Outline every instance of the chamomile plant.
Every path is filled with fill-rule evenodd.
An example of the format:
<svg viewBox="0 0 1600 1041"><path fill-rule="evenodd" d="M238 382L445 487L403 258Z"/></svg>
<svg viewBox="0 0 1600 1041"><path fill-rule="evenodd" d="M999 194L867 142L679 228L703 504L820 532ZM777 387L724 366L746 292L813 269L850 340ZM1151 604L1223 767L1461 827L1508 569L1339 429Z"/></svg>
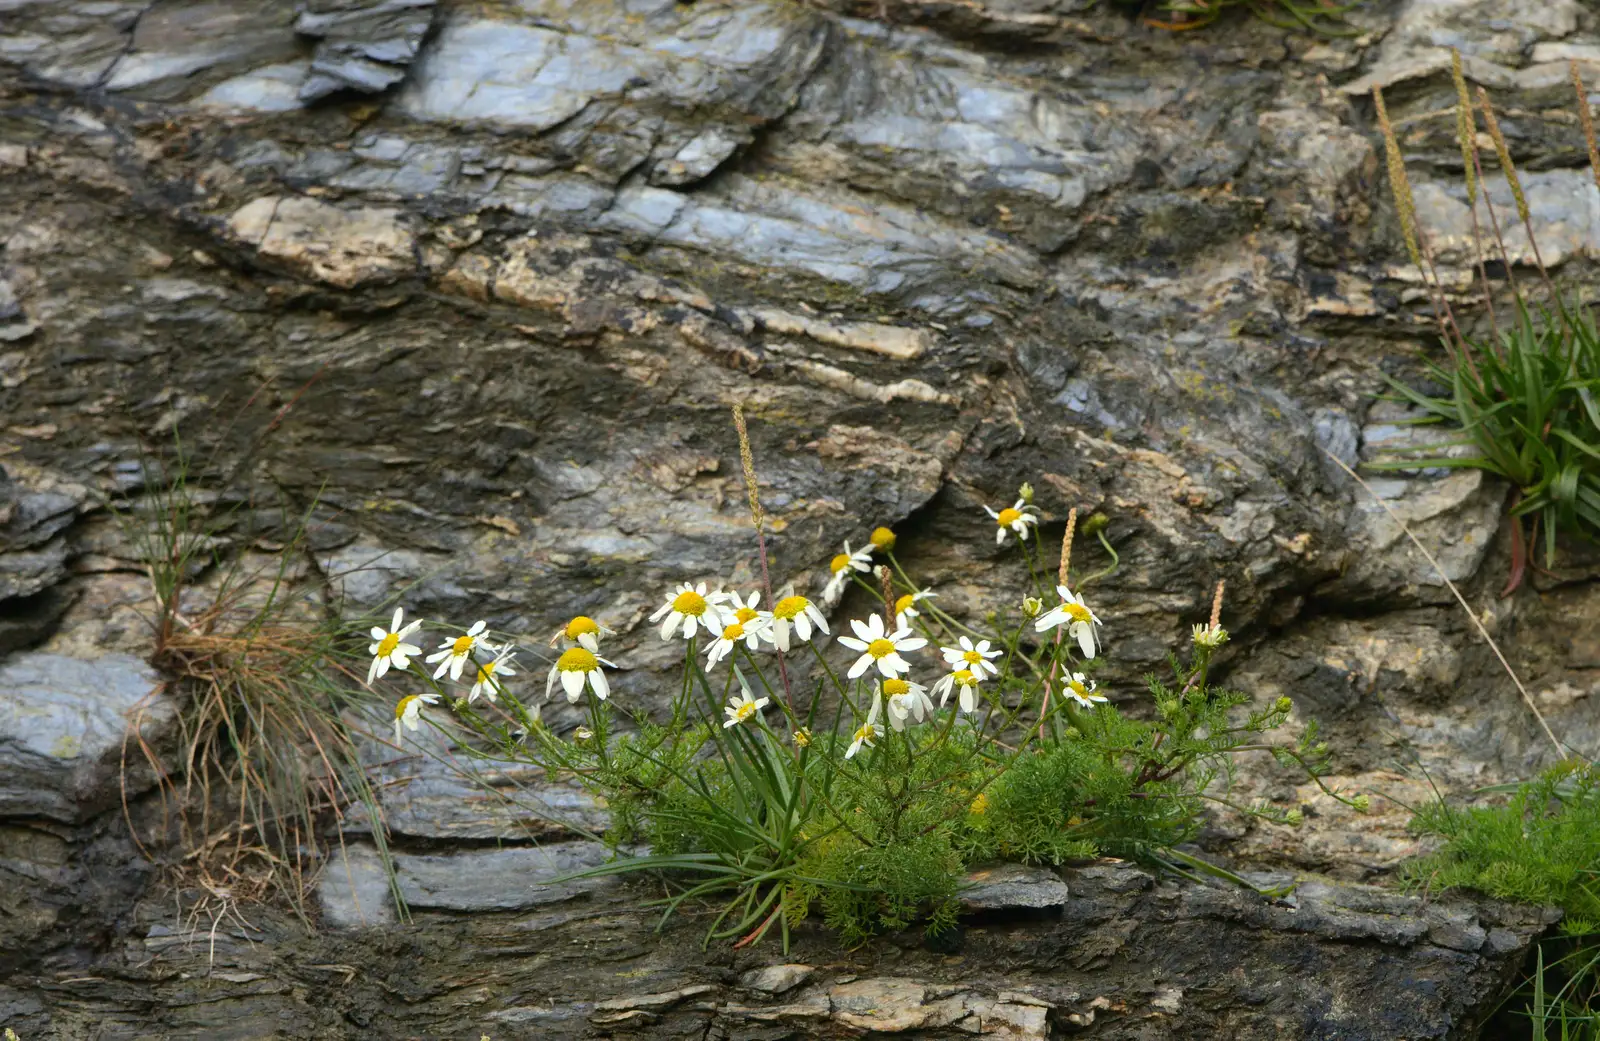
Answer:
<svg viewBox="0 0 1600 1041"><path fill-rule="evenodd" d="M663 588L647 624L616 632L588 616L571 619L552 637L542 686L527 651L479 623L464 629L434 626L437 650L419 665L397 651L401 640L424 640L415 622L371 630L374 687L397 682L396 735L430 724L473 753L576 778L607 802L616 859L585 874L656 873L667 882L666 917L693 900L715 902L705 940L752 944L817 915L847 943L918 922L934 934L953 925L964 874L977 862L1000 858L1052 864L1111 852L1188 872L1205 865L1174 847L1193 837L1210 804L1292 824L1294 813L1235 803L1227 792L1235 757L1260 750L1315 777L1319 752L1312 726L1299 744L1268 739L1291 713L1287 698L1263 707L1209 683L1208 669L1227 636L1220 624L1220 587L1209 625L1196 626L1185 661L1173 658L1171 680L1150 679L1142 691L1110 689L1093 675L1116 646L1116 621L1097 612L1092 586L1109 568L1074 582L1069 567L1077 513L1070 513L1058 565L1047 569L1040 528L1048 522L1025 484L1011 506L989 512L981 552L1023 555L1030 579L976 620L958 618L894 556L899 537L886 526L867 531L819 568L811 584L772 588L762 513L742 410L735 411L762 582L738 585L705 577ZM681 667L668 713L653 719L614 690L608 674L627 663L623 640L681 648ZM555 696L581 709L582 725L565 734L541 721L541 704ZM1098 520L1087 525L1116 565L1116 556ZM1138 711L1125 716L1112 701L1131 702Z"/></svg>

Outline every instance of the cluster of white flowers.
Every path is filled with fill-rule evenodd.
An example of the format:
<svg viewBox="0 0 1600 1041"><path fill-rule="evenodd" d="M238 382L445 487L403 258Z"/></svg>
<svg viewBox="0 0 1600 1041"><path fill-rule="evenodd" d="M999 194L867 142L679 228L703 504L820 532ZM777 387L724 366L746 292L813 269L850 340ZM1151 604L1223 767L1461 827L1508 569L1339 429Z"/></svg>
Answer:
<svg viewBox="0 0 1600 1041"><path fill-rule="evenodd" d="M502 690L501 679L516 675L514 647L509 643L497 646L486 639L486 623L480 619L461 635L444 640L435 652L423 659L428 664L438 664L431 677L437 682L447 674L452 682L460 682L469 664L473 666L467 698L469 703L482 696L493 702ZM389 627L375 626L370 630L372 642L367 650L372 657L367 676L369 685L392 669L403 672L410 668L412 659L422 654L422 648L406 641L425 624L420 618L405 624L403 608L396 608ZM395 730L397 743L401 739L402 727L414 731L419 728L421 708L439 703L438 693L430 691L403 697L395 708Z"/></svg>
<svg viewBox="0 0 1600 1041"><path fill-rule="evenodd" d="M831 631L821 606L789 587L768 610L761 609L759 591L744 595L699 583L680 583L650 617L664 640L706 635L704 668L709 672L743 646L747 654L757 653L764 644L782 653ZM906 656L929 645L911 626L923 613L918 607L938 594L923 588L900 596L893 606L893 624L878 613L849 623L853 634L838 637L839 644L859 654L845 675L856 681L875 669L880 676L865 722L854 732L847 759L882 736L877 722L887 708L888 723L897 731L931 718L936 709L928 687L909 679L913 664ZM424 662L436 666L431 678L459 683L471 664L468 704L482 696L496 702L503 678L516 675L514 646L491 643L485 622L479 620L460 635L445 640ZM611 692L605 669L618 667L600 655L601 638L615 633L588 616L577 616L556 632L550 643L561 651L548 670L545 695L549 699L558 680L569 702L577 703L586 687L603 703ZM970 714L977 710L981 685L1002 673L995 661L1003 652L986 640L960 636L956 645L939 648L948 671L930 686L942 709L955 692L960 712ZM1042 604L1032 612L1039 633L1062 626L1087 659L1096 657L1101 621L1066 585L1056 587L1061 602L1041 614ZM396 609L389 628L372 627L368 684L392 670L406 671L423 650L406 640L424 624L420 619L404 624L404 609ZM848 544L830 563L822 602L836 604L852 574L869 572L874 551L891 552L896 538L888 528L877 528L858 550ZM1003 544L1009 531L1025 542L1039 517L1026 497L998 512L984 506L997 525L997 543ZM422 708L440 702L437 692L402 697L395 710L396 741L404 728L418 730ZM754 697L741 681L741 691L729 698L725 728L758 718L770 699ZM1062 693L1086 709L1107 701L1081 673L1071 673ZM1227 638L1197 629L1196 643Z"/></svg>

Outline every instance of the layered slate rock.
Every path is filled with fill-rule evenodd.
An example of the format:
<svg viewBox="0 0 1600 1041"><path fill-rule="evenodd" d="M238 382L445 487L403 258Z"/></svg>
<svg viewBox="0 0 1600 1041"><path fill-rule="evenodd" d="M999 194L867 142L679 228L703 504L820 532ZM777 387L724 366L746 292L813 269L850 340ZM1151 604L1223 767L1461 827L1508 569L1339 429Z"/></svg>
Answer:
<svg viewBox="0 0 1600 1041"><path fill-rule="evenodd" d="M114 805L127 780L135 795L150 783L144 754L139 749L140 739L155 743L174 718L175 702L162 696L160 677L144 662L127 656L107 655L90 662L49 653L32 652L13 655L0 663L0 817L42 817L66 823L79 822ZM131 742L132 758L124 756L126 742ZM132 769L131 777L124 770L125 760Z"/></svg>
<svg viewBox="0 0 1600 1041"><path fill-rule="evenodd" d="M681 654L644 624L660 590L681 579L758 582L727 406L748 407L777 583L812 593L837 546L883 522L902 532L901 559L963 617L1017 601L1028 575L982 514L1032 480L1051 545L1071 508L1102 513L1122 567L1093 587L1109 644L1102 686L1131 712L1147 710L1142 679L1206 612L1216 579L1228 580L1221 676L1326 722L1335 781L1375 790L1375 814L1358 817L1266 762L1243 764L1236 795L1307 810L1301 830L1218 819L1206 837L1252 857L1353 878L1381 875L1417 848L1402 804L1429 794L1393 770L1403 741L1447 791L1529 775L1549 756L1525 707L1410 540L1328 460L1369 461L1414 436L1380 374L1419 380L1436 335L1385 194L1366 90L1384 82L1459 319L1478 328L1441 41L1463 49L1470 77L1496 90L1556 277L1591 282L1600 199L1586 176L1562 76L1573 58L1595 79L1600 29L1582 3L1378 0L1353 13L1364 36L1330 40L1287 34L1246 18L1178 36L1150 28L1115 5L1074 0L574 0L240 3L32 0L0 18L0 613L3 654L138 655L145 566L99 501L139 495L143 460L180 435L198 464L191 487L310 514L313 557L351 617L399 596L428 617L486 621L535 648L576 612L612 627L618 703L659 712ZM876 993L901 995L917 1030L953 1032L1039 1008L993 977L967 988L907 943L837 972L821 946L783 962L817 969L769 1003L733 991L739 976L674 970L585 991L608 1025L528 984L485 1033L704 1027L712 1014L731 1037L867 1028L832 1016L870 1016ZM1600 563L1569 549L1560 570L1499 601L1508 558L1497 481L1430 470L1390 473L1373 488L1440 556L1558 731L1585 752L1598 746ZM1288 1034L1365 1004L1303 983L1358 949L1433 987L1424 1009L1493 991L1473 928L1338 941L1276 928L1309 916L1230 905L1209 927L1255 984L1182 982L1041 997L1051 1029L1108 1029L1122 1000L1144 1029L1231 1030L1225 1007L1282 1010ZM88 859L96 823L4 823L4 957L87 967L132 897L94 884L130 874L131 852ZM459 779L400 765L383 797L406 857L549 841L532 814L471 800ZM595 896L518 912L608 957L653 949L652 923ZM403 956L343 941L301 962L378 978L436 1012L478 993ZM267 1007L314 1034L271 960L205 982L243 1022ZM1108 919L1039 940L1023 963L1063 973L1118 936ZM179 986L154 977L91 1000L85 1021L134 1032L148 994ZM1158 886L1122 909L1140 950L1165 952L1172 906ZM445 934L519 951L525 937L439 911L416 941L438 956ZM161 920L138 958L185 958L185 922ZM338 1013L360 1027L397 1000L370 992ZM233 959L261 937L219 924L216 949ZM1080 575L1110 562L1096 539L1078 546ZM1275 977L1246 948L1256 943L1299 972ZM579 721L559 698L544 715L560 731ZM1008 964L1001 950L977 948L969 968ZM250 546L284 541L265 519ZM1084 886L1071 876L1060 930ZM868 609L852 592L834 622Z"/></svg>
<svg viewBox="0 0 1600 1041"><path fill-rule="evenodd" d="M657 888L618 883L547 903L509 903L548 868L523 873L483 870L485 858L519 856L551 863L566 855L558 847L456 854L438 876L461 900L433 904L403 859L400 885L418 897L410 925L374 922L307 937L288 921L264 911L185 937L153 903L139 909L142 937L104 961L94 975L73 982L27 981L52 1004L48 1011L16 1004L10 1020L22 1036L52 1029L67 1037L92 1024L103 1032L213 1029L248 1016L269 1018L280 1031L305 1038L357 1024L367 1036L466 1036L563 1039L601 1036L765 1038L909 1035L922 1038L1046 1039L1077 1034L1110 1039L1260 1039L1335 1036L1353 1041L1470 1038L1546 919L1534 911L1423 900L1364 887L1308 882L1289 898L1273 901L1243 890L1161 882L1131 865L1112 862L1070 870L1051 880L1073 894L1056 915L974 919L931 951L912 930L842 953L832 936L808 924L798 929L787 955L771 940L752 950L702 949L703 912L681 913L660 932L656 913L638 907ZM374 850L357 846L329 875L351 875L379 903L387 887ZM124 1003L130 983L144 996L137 1012Z"/></svg>

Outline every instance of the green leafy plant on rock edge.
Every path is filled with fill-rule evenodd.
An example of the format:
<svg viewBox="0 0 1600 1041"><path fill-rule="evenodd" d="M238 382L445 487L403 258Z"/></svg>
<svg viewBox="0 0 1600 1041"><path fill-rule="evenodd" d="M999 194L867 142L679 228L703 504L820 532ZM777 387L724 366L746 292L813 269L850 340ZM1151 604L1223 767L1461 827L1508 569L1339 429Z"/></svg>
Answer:
<svg viewBox="0 0 1600 1041"><path fill-rule="evenodd" d="M1315 778L1322 747L1312 726L1298 743L1268 742L1292 710L1288 698L1250 709L1248 697L1208 683L1211 660L1224 641L1219 585L1210 623L1194 625L1189 662L1173 661L1171 682L1148 681L1153 719L1130 719L1113 708L1092 677L1102 658L1102 622L1068 580L1076 513L1069 514L1059 567L1046 568L1029 486L1011 506L988 510L997 543L1016 545L1026 563L1030 582L975 625L956 619L908 575L895 554L896 535L884 527L832 559L818 599L769 585L745 594L684 582L667 594L650 622L682 647L683 671L666 723L654 723L613 697L603 652L613 633L596 619L576 617L556 633L542 691L515 692L518 650L480 621L469 627L433 626L440 640L430 655L422 646L423 621L404 622L404 610L370 631L368 679L396 687L395 739L428 724L471 754L578 778L610 806L618 858L586 875L652 872L670 884L663 921L691 901L714 901L706 939L752 945L776 928L787 948L791 928L814 911L848 944L920 921L934 935L953 925L964 873L973 863L998 858L1053 864L1110 852L1183 871L1230 875L1176 848L1194 835L1207 803L1292 825L1300 811L1237 803L1228 796L1236 756L1263 751ZM825 612L854 584L875 607L836 637L856 661L840 676L818 645L830 629ZM762 577L768 574L765 526L743 414L734 409ZM542 721L540 702L559 688L586 719L571 735L557 734ZM1365 798L1322 789L1359 810ZM800 690L801 662L811 677Z"/></svg>
<svg viewBox="0 0 1600 1041"><path fill-rule="evenodd" d="M1480 794L1509 795L1502 805L1458 809L1441 800L1419 808L1411 827L1420 834L1444 840L1438 851L1406 864L1401 876L1414 889L1433 891L1454 888L1473 889L1501 899L1561 908L1565 913L1559 937L1539 943L1533 973L1519 990L1533 1037L1593 1041L1600 1037L1600 772L1592 765L1569 759L1532 781L1484 789Z"/></svg>
<svg viewBox="0 0 1600 1041"><path fill-rule="evenodd" d="M1526 198L1487 93L1479 89L1479 106L1472 105L1456 54L1453 66L1458 95L1457 125L1475 234L1476 264L1493 333L1483 340L1465 336L1437 279L1427 237L1417 221L1398 143L1379 89L1372 92L1387 150L1390 182L1408 251L1429 289L1447 358L1445 364L1427 362L1426 373L1447 392L1434 395L1389 378L1389 383L1402 398L1423 410L1429 421L1449 423L1460 435L1371 464L1378 469L1475 468L1505 478L1515 489L1509 511L1513 550L1511 573L1503 595L1509 595L1523 581L1530 547L1543 535L1545 568L1554 568L1559 531L1592 540L1600 533L1600 338L1587 307L1566 300L1550 280L1537 247ZM1494 310L1478 221L1478 198L1483 180L1478 152L1476 113L1480 108L1552 304L1530 307L1512 274L1515 314L1503 324ZM1596 180L1600 185L1600 158L1583 85L1575 62L1571 72ZM1484 190L1484 205L1507 273L1513 271L1495 208ZM1470 455L1441 455L1439 449L1468 445ZM1522 518L1532 518L1531 530L1525 534Z"/></svg>

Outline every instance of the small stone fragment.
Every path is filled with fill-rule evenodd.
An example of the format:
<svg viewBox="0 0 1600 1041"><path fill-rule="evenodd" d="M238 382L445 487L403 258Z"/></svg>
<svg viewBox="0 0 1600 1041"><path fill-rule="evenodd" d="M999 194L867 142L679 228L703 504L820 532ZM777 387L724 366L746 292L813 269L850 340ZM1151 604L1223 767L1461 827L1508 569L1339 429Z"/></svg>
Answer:
<svg viewBox="0 0 1600 1041"><path fill-rule="evenodd" d="M740 979L741 987L769 994L782 994L804 983L815 971L812 966L800 964L782 964L768 966L746 972Z"/></svg>
<svg viewBox="0 0 1600 1041"><path fill-rule="evenodd" d="M1045 869L1009 864L975 871L967 877L968 887L961 894L962 909L967 913L976 913L1025 910L1030 911L1045 911L1058 910L1065 906L1068 896L1068 886L1057 874Z"/></svg>

